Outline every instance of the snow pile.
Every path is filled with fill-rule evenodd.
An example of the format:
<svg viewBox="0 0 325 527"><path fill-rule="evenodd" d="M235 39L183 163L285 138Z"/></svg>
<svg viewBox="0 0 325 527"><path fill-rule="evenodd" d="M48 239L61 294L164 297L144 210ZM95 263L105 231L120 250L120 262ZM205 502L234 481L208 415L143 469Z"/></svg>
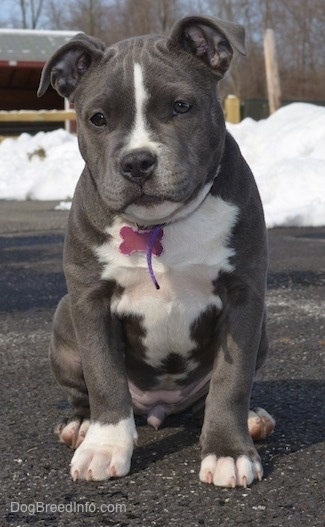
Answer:
<svg viewBox="0 0 325 527"><path fill-rule="evenodd" d="M9 138L2 141L0 145L0 199L15 200L51 200L72 199L76 183L83 168L84 163L78 150L77 138L62 129L52 132L41 132L34 136L24 133L16 139Z"/></svg>
<svg viewBox="0 0 325 527"><path fill-rule="evenodd" d="M249 118L236 125L227 123L227 127L239 144L243 154L253 171L262 198L268 227L281 226L318 226L325 225L325 108L305 103L294 103L280 109L266 120L256 122ZM6 139L0 143L0 199L15 200L33 199L38 200L71 200L76 183L83 168L84 163L79 152L76 137L61 129L54 132L45 133L41 132L34 136L23 134L16 139Z"/></svg>
<svg viewBox="0 0 325 527"><path fill-rule="evenodd" d="M294 103L280 109L266 120L256 122L251 119L246 119L237 125L226 124L229 130L238 142L244 156L251 167L257 182L263 203L268 227L281 226L316 226L325 225L325 108L314 105L302 103Z"/></svg>

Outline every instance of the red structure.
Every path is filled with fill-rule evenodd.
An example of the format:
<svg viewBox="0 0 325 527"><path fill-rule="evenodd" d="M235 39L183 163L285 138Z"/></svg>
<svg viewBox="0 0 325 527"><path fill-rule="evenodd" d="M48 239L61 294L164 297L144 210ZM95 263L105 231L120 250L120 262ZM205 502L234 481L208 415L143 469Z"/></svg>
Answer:
<svg viewBox="0 0 325 527"><path fill-rule="evenodd" d="M51 109L64 109L64 101L52 88L40 100L36 94L42 69L49 57L61 46L71 39L77 32L70 31L31 30L15 29L0 29L0 110L28 110ZM44 130L44 126L36 123L1 123L1 133L9 132L34 131L37 127ZM45 127L48 130L59 127L62 123L47 123ZM12 130L16 127L20 130Z"/></svg>

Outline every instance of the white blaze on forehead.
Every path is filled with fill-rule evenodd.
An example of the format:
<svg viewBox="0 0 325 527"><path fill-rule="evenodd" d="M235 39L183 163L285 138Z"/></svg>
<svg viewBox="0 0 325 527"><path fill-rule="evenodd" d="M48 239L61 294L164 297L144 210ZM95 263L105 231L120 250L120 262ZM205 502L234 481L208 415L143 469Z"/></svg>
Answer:
<svg viewBox="0 0 325 527"><path fill-rule="evenodd" d="M146 89L144 83L143 71L141 65L138 63L134 63L134 82L135 104L135 118L133 126L127 146L127 150L131 150L136 148L140 148L153 146L153 142L151 140L149 131L145 117L145 104L149 97L149 94Z"/></svg>

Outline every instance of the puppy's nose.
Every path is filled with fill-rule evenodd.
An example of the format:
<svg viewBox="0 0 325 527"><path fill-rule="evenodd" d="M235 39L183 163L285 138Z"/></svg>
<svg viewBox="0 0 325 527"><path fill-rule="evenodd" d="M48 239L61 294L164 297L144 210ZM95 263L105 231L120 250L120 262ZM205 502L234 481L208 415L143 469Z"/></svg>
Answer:
<svg viewBox="0 0 325 527"><path fill-rule="evenodd" d="M143 181L151 177L155 169L157 162L157 157L152 151L143 149L137 149L130 152L123 157L120 164L123 176L134 181Z"/></svg>

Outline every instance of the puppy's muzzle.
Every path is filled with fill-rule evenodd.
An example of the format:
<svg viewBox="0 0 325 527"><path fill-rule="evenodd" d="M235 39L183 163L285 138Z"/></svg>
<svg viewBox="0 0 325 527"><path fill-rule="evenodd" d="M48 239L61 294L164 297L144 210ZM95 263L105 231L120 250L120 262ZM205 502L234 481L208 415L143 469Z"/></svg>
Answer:
<svg viewBox="0 0 325 527"><path fill-rule="evenodd" d="M133 182L137 182L138 184L142 184L151 177L154 173L155 169L157 165L157 156L151 151L147 149L135 149L130 152L124 155L120 163L121 172L124 177Z"/></svg>

